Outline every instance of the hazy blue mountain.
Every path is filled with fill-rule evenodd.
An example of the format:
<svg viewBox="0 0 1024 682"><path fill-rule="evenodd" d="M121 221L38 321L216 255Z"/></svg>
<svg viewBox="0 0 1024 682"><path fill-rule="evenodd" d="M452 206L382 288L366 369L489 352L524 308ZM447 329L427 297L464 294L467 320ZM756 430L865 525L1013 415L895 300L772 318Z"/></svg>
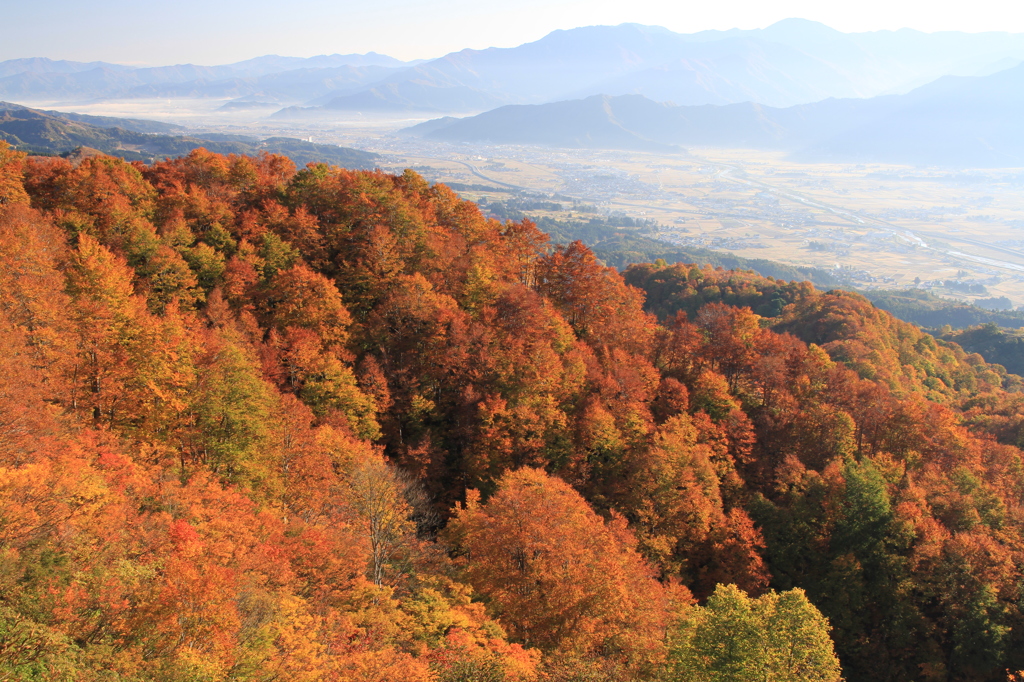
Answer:
<svg viewBox="0 0 1024 682"><path fill-rule="evenodd" d="M129 70L133 68L104 62L78 62L63 60L53 60L45 58L23 58L9 60L0 62L0 78L6 77L28 72L35 73L76 73L102 67L117 70Z"/></svg>
<svg viewBox="0 0 1024 682"><path fill-rule="evenodd" d="M329 96L310 103L361 110L382 99L390 109L461 112L475 99L479 102L477 111L503 103L536 103L602 94L643 94L654 100L691 104L757 101L780 105L819 100L829 96L857 96L874 93L861 91L834 66L791 47L748 37L730 37L713 41L694 40L660 27L625 24L618 26L597 26L555 31L540 40L513 48L466 49L392 74L361 92L341 92L340 102L331 103Z"/></svg>
<svg viewBox="0 0 1024 682"><path fill-rule="evenodd" d="M863 94L833 66L793 48L753 38L731 38L710 42L696 41L659 27L626 24L618 26L595 26L555 32L535 42L516 47L460 51L388 77L387 82L413 81L443 87L466 86L510 103L537 103L593 94L646 94L649 98L691 104L762 100L781 105L821 99L833 95L853 96Z"/></svg>
<svg viewBox="0 0 1024 682"><path fill-rule="evenodd" d="M284 101L306 101L345 89L352 89L379 81L390 73L403 68L383 65L343 65L331 67L309 67L266 75L258 79L259 92L268 94Z"/></svg>
<svg viewBox="0 0 1024 682"><path fill-rule="evenodd" d="M468 121L472 119L460 119L456 117L446 116L436 119L432 119L399 131L399 135L426 137L437 131L443 130L447 128L457 121L464 120Z"/></svg>
<svg viewBox="0 0 1024 682"><path fill-rule="evenodd" d="M796 102L813 102L832 96L856 97L870 94L870 89L859 89L853 80L832 65L787 46L751 38L727 38L715 42L683 44L678 52L681 56L669 62L638 71L633 71L596 82L574 92L571 96L640 94L657 101L669 101L680 105L703 104L724 104L748 101L777 106L786 106Z"/></svg>
<svg viewBox="0 0 1024 682"><path fill-rule="evenodd" d="M104 65L86 71L74 72L40 72L26 71L0 79L0 97L28 101L51 100L74 98L87 99L116 96L132 86L141 83L131 70L127 71Z"/></svg>
<svg viewBox="0 0 1024 682"><path fill-rule="evenodd" d="M305 68L267 74L259 77L237 77L212 80L203 79L171 83L166 82L132 87L125 93L130 97L186 97L237 98L284 103L303 102L329 95L333 98L340 92L357 90L376 82L388 74L401 68L377 66L355 66L347 65L337 67Z"/></svg>
<svg viewBox="0 0 1024 682"><path fill-rule="evenodd" d="M639 95L603 96L539 105L506 106L469 118L428 121L405 132L440 140L644 150L669 146L708 146L784 150L803 160L871 161L931 165L997 167L1024 166L1024 64L992 75L980 77L946 77L903 95L889 95L863 99L835 99L785 108L774 108L748 102L728 105L678 106L655 102Z"/></svg>
<svg viewBox="0 0 1024 682"><path fill-rule="evenodd" d="M843 102L861 103L870 100L828 100L834 115L817 117L799 110L803 108L775 109L748 102L723 106L712 105L682 106L656 102L641 95L596 95L585 99L536 105L509 105L468 118L450 118L428 121L402 131L409 134L456 142L479 142L636 150L666 149L673 146L709 146L766 149L798 149L807 144L807 136L825 137L839 133L852 125L846 122L857 115L856 111L844 111Z"/></svg>
<svg viewBox="0 0 1024 682"><path fill-rule="evenodd" d="M352 89L380 81L388 75L418 62L405 63L390 57L371 52L364 55L325 55L309 58L267 56L221 66L199 66L190 64L141 68L103 63L58 62L44 59L25 59L0 62L0 97L28 101L148 97L239 97L257 95L277 101L302 102L347 88Z"/></svg>
<svg viewBox="0 0 1024 682"><path fill-rule="evenodd" d="M754 37L795 48L834 65L848 75L860 88L875 88L871 94L903 93L945 75L987 75L997 69L992 67L1002 61L1005 69L1024 60L1024 35L1001 32L968 33L960 32L927 33L911 29L854 33L843 33L818 22L803 19L791 18L776 23L764 29L717 31L705 31L689 35L692 40L713 41L731 37Z"/></svg>
<svg viewBox="0 0 1024 682"><path fill-rule="evenodd" d="M846 34L813 21L789 19L764 29L719 31L679 34L660 27L631 24L586 27L552 32L540 40L515 47L460 51L395 73L371 87L408 82L439 88L467 87L508 104L532 104L580 98L598 94L640 94L654 100L686 105L752 102L781 108L830 98L872 97L888 93L902 93L947 74L973 75L991 72L1024 61L1024 35L1003 33L974 34L948 33L927 34L910 30ZM344 92L347 98L360 93ZM419 108L432 109L423 102Z"/></svg>
<svg viewBox="0 0 1024 682"><path fill-rule="evenodd" d="M945 77L896 99L897 106L884 113L875 108L873 117L863 116L854 125L831 136L813 140L798 153L802 159L837 158L855 160L866 159L921 164L1003 167L1024 165L1024 65L1020 65L985 77Z"/></svg>
<svg viewBox="0 0 1024 682"><path fill-rule="evenodd" d="M641 96L612 97L605 95L585 99L538 105L509 105L469 118L448 120L447 126L435 121L428 121L405 130L409 134L421 134L431 138L457 141L544 145L560 147L618 149L644 151L669 151L674 148L664 141L656 140L649 129L661 125L663 119L670 119L677 107L656 103ZM637 120L645 122L643 126L636 126Z"/></svg>
<svg viewBox="0 0 1024 682"><path fill-rule="evenodd" d="M50 71L28 70L0 79L0 96L12 99L35 100L78 98L130 97L133 89L142 89L143 95L152 95L152 86L214 81L237 76L229 67L207 67L188 64L153 68L128 68L115 65L101 64L93 68L74 71Z"/></svg>
<svg viewBox="0 0 1024 682"><path fill-rule="evenodd" d="M227 65L226 67L239 74L250 76L258 76L302 69L312 69L346 67L376 67L395 68L413 65L423 61L406 62L371 51L365 54L345 54L321 55L308 58L291 57L268 55Z"/></svg>
<svg viewBox="0 0 1024 682"><path fill-rule="evenodd" d="M430 61L404 62L376 53L299 58L270 55L220 66L182 65L136 68L101 63L83 64L37 59L0 61L0 98L25 101L46 101L136 97L217 97L305 106L312 115L324 113L315 107L352 110L468 112L485 110L503 104L535 104L581 98L599 94L618 95L634 94L682 105L754 103L781 108L833 98L870 98L885 94L902 94L941 77L986 75L1024 61L1024 34L946 32L929 34L911 30L843 33L811 20L788 19L763 29L676 33L660 27L629 24L557 30L538 40L511 48L457 51Z"/></svg>

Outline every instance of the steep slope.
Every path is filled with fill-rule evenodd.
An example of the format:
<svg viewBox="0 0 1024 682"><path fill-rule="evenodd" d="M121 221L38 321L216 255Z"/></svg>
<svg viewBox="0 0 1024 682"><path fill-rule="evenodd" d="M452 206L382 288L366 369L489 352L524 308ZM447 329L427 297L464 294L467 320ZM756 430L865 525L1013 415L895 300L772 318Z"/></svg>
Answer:
<svg viewBox="0 0 1024 682"><path fill-rule="evenodd" d="M742 607L749 593L770 607L796 594L829 619L814 637L832 635L846 681L909 680L935 670L957 680L995 680L1024 667L1021 567L1024 563L1022 380L873 307L862 296L693 264L646 264L618 274L579 243L555 246L531 222L487 220L472 204L408 171L400 176L317 166L297 170L283 157L225 157L200 150L145 166L95 154L79 160L28 158L0 144L0 541L3 551L1 626L18 645L3 649L0 676L18 679L125 680L256 679L551 682L664 680L686 639L694 595L714 611L723 584ZM744 641L726 627L684 660ZM805 609L786 626L803 636L818 612ZM833 662L826 676L801 666L800 677L840 682ZM747 669L774 670L754 646Z"/></svg>

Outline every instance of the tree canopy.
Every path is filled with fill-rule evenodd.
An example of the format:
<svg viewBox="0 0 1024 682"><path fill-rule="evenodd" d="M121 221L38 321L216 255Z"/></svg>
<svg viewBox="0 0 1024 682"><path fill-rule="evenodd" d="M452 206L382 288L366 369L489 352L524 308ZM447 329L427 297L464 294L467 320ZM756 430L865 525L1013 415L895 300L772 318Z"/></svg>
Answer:
<svg viewBox="0 0 1024 682"><path fill-rule="evenodd" d="M777 679L837 679L830 637L845 680L996 680L1024 667L1024 470L1021 378L878 310L859 295L692 264L648 263L622 273L602 265L583 243L556 244L532 222L488 219L470 202L415 175L295 165L279 156L223 156L202 150L149 165L102 156L79 159L28 157L0 147L0 676L26 680L471 680L532 681L684 679L739 668ZM727 643L736 656L721 662L707 651Z"/></svg>

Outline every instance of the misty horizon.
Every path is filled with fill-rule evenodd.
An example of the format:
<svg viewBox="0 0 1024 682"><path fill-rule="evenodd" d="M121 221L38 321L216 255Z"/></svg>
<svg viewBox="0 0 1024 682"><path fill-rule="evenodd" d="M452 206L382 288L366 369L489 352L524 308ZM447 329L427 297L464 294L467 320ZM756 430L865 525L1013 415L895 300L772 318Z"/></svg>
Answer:
<svg viewBox="0 0 1024 682"><path fill-rule="evenodd" d="M399 52L401 56L379 47L371 47L363 52L349 52L342 49L313 53L288 52L274 51L270 44L265 51L255 50L238 58L219 61L205 61L187 58L168 61L152 61L108 59L101 57L86 59L78 59L37 52L17 53L8 52L0 60L9 62L40 59L98 65L104 64L139 69L179 66L229 66L248 62L263 58L275 58L305 60L335 57L385 57L409 64L430 61L461 52L474 52L509 49L541 41L550 35L579 29L630 26L662 30L684 36L699 36L703 38L717 35L723 37L744 32L764 30L780 25L799 23L815 24L836 32L855 35L860 34L921 34L926 35L963 33L969 35L989 34L996 36L1024 35L1024 25L1017 31L1000 28L988 28L974 31L957 29L925 30L910 26L901 26L897 28L877 28L854 31L845 31L827 23L797 16L789 16L780 18L760 26L719 28L701 28L690 31L674 30L657 23L647 24L635 21L625 21L614 24L586 23L564 28L554 28L533 39L528 39L504 45L489 45L478 47L462 46L431 55Z"/></svg>

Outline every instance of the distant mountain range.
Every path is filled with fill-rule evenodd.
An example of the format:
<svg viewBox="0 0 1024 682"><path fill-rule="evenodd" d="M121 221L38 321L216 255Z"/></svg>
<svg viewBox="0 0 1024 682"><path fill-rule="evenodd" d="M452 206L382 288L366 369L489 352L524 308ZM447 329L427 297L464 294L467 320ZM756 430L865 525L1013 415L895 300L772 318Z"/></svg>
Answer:
<svg viewBox="0 0 1024 682"><path fill-rule="evenodd" d="M137 68L102 62L82 63L44 59L20 59L0 62L0 98L26 101L70 101L123 98L166 97L206 97L215 98L260 96L261 100L284 103L303 102L328 93L355 88L379 81L392 72L409 68L418 62L405 62L372 52L364 55L327 55L309 58L298 58L270 55L228 65L208 67L189 64L163 67Z"/></svg>
<svg viewBox="0 0 1024 682"><path fill-rule="evenodd" d="M445 117L406 129L406 133L438 140L508 144L534 144L573 148L599 148L650 151L699 146L784 150L807 161L836 160L989 167L1024 166L1024 64L986 76L966 77L948 76L903 95L890 95L864 99L833 99L785 108L774 108L748 102L728 105L678 106L655 102L640 95L602 96L540 105L509 105L468 118Z"/></svg>
<svg viewBox="0 0 1024 682"><path fill-rule="evenodd" d="M449 113L475 113L506 104L537 104L599 95L636 95L680 105L754 103L781 108L835 98L863 98L902 93L946 75L986 75L1024 61L1024 35L1004 33L974 34L951 32L929 34L908 30L845 34L815 22L790 18L764 29L675 33L664 28L631 24L587 27L554 32L537 41L516 47L458 51L430 61L404 62L379 54L319 56L308 59L268 56L228 65L208 67L191 65L138 68L99 62L79 63L27 58L0 63L0 98L25 102L75 101L138 97L216 97L292 107L280 115L292 117L342 111L415 111Z"/></svg>
<svg viewBox="0 0 1024 682"><path fill-rule="evenodd" d="M327 109L364 109L367 98L375 102L374 110L467 112L466 87L478 94L479 111L502 104L535 104L600 95L639 94L656 101L670 101L678 105L723 104L747 102L783 107L830 98L869 97L890 93L901 93L945 75L977 75L1012 66L1024 60L1024 35L1003 33L974 34L948 33L928 34L910 30L845 34L815 22L792 18L758 30L708 31L682 35L663 28L633 24L587 27L554 32L537 41L512 48L465 50L389 74L384 80L359 91L321 98L313 103Z"/></svg>
<svg viewBox="0 0 1024 682"><path fill-rule="evenodd" d="M212 134L198 136L185 134L185 129L179 126L150 121L91 116L33 109L0 101L0 138L21 150L36 154L66 155L84 147L131 160L151 161L157 158L182 155L200 147L219 153L256 154L262 151L288 156L300 167L310 162L323 162L350 168L374 168L380 158L375 154L338 146L318 144L292 138L276 137L263 140L248 136Z"/></svg>

